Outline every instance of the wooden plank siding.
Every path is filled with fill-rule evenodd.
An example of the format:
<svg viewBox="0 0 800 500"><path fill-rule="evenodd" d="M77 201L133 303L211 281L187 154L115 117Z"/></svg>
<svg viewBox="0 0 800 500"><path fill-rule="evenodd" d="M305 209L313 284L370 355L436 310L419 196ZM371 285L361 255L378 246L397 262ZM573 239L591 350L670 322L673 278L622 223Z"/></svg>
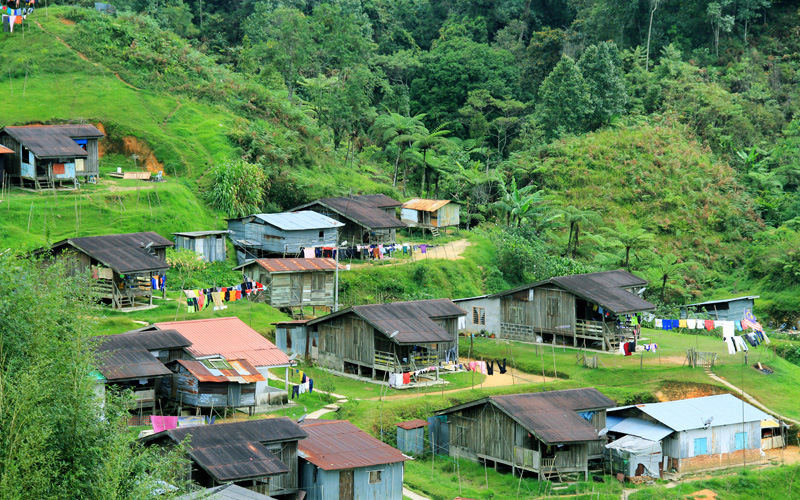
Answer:
<svg viewBox="0 0 800 500"><path fill-rule="evenodd" d="M263 300L273 307L279 308L283 307L322 306L333 307L334 298L335 270L312 272L305 271L301 272L293 272L271 273L255 261L241 269L244 275L264 285L265 289L262 294Z"/></svg>
<svg viewBox="0 0 800 500"><path fill-rule="evenodd" d="M525 290L508 297L502 297L500 303L501 325L500 333L501 337L519 340L535 341L536 336L543 333L572 336L575 340L576 312L576 305L575 296L569 292L556 288L537 288L530 290ZM531 290L534 297L529 301Z"/></svg>

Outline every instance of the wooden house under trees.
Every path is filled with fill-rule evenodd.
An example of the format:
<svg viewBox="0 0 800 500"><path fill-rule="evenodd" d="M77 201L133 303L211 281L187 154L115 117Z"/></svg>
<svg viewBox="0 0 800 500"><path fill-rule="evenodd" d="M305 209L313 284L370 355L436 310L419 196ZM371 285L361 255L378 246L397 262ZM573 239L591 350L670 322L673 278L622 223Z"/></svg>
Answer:
<svg viewBox="0 0 800 500"><path fill-rule="evenodd" d="M244 276L264 285L264 291L259 293L266 303L276 308L293 309L307 306L316 307L320 306L330 308L334 306L335 271L338 264L340 270L345 269L333 259L327 258L300 258L294 259L287 258L283 259L256 259L233 269L241 270Z"/></svg>
<svg viewBox="0 0 800 500"><path fill-rule="evenodd" d="M446 429L437 432L449 433L448 444L449 454L489 465L510 467L513 472L526 471L535 473L540 480L555 478L561 479L568 474L582 475L588 480L588 460L602 457L605 441L598 432L606 427L606 410L615 406L615 402L593 388L581 388L546 392L493 396L454 406L435 413L446 418L446 422L438 426Z"/></svg>
<svg viewBox="0 0 800 500"><path fill-rule="evenodd" d="M296 207L292 210L312 210L345 224L339 231L339 242L346 242L349 246L361 245L384 245L396 243L396 230L408 227L396 217L396 210L403 204L383 194L374 194L335 198L325 198Z"/></svg>
<svg viewBox="0 0 800 500"><path fill-rule="evenodd" d="M143 444L172 447L182 443L189 437L188 454L192 462L190 479L202 487L214 487L229 482L265 495L295 499L298 492L298 442L308 436L293 420L283 417L171 429L142 438Z"/></svg>
<svg viewBox="0 0 800 500"><path fill-rule="evenodd" d="M648 282L624 270L602 272L556 277L525 285L491 295L487 298L499 298L499 337L520 340L546 342L560 340L568 344L610 350L617 349L621 341L630 336L640 322L639 313L653 310L657 307L640 297Z"/></svg>
<svg viewBox="0 0 800 500"><path fill-rule="evenodd" d="M319 342L317 363L332 370L383 379L386 373L414 372L420 369L439 366L448 361L456 362L458 357L458 345L457 328L458 318L467 314L447 298L405 302L355 306L307 322L306 327L316 330Z"/></svg>
<svg viewBox="0 0 800 500"><path fill-rule="evenodd" d="M402 204L401 213L401 219L407 226L433 230L450 226L458 226L460 222L460 205L450 200L438 200L414 198Z"/></svg>
<svg viewBox="0 0 800 500"><path fill-rule="evenodd" d="M226 230L211 230L207 231L200 231L172 233L175 238L175 248L191 250L201 255L204 261L209 263L218 262L223 262L227 260L226 249L226 235L230 232Z"/></svg>
<svg viewBox="0 0 800 500"><path fill-rule="evenodd" d="M740 321L745 315L746 311L753 312L754 302L759 296L750 295L726 299L713 300L681 306L680 318L698 317L698 315L704 315L711 319L718 320Z"/></svg>
<svg viewBox="0 0 800 500"><path fill-rule="evenodd" d="M13 151L12 159L7 159L6 170L13 182L23 187L30 187L35 189L52 188L59 184L66 183L73 187L78 180L99 176L99 155L98 140L105 135L91 124L68 124L64 125L44 125L10 126L3 128L0 132L0 143Z"/></svg>
<svg viewBox="0 0 800 500"><path fill-rule="evenodd" d="M48 250L40 250L34 253L44 254L46 259L64 260L71 274L91 273L94 288L100 300L107 302L114 308L131 308L152 305L153 294L160 289L164 296L163 279L169 266L166 261L166 248L173 246L172 242L153 232L142 232L88 237L69 238L56 243Z"/></svg>

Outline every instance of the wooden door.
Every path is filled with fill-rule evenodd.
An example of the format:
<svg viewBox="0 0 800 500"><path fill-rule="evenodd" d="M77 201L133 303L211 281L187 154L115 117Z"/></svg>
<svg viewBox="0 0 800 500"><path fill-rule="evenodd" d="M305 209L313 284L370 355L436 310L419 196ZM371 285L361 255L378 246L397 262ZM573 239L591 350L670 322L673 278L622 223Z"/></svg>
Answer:
<svg viewBox="0 0 800 500"><path fill-rule="evenodd" d="M290 285L291 293L291 305L302 305L302 274L298 274L291 275L291 287Z"/></svg>
<svg viewBox="0 0 800 500"><path fill-rule="evenodd" d="M240 384L236 383L228 383L228 406L236 407L240 404L241 394L241 389Z"/></svg>
<svg viewBox="0 0 800 500"><path fill-rule="evenodd" d="M354 500L354 472L351 468L351 470L340 470L339 485L339 500Z"/></svg>

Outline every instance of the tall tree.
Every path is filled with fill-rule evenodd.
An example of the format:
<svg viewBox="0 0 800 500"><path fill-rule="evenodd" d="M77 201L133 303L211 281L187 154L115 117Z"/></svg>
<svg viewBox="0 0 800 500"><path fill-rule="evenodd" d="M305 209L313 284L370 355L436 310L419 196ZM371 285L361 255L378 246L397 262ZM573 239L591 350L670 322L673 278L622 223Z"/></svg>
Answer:
<svg viewBox="0 0 800 500"><path fill-rule="evenodd" d="M418 114L412 117L404 116L397 113L391 112L387 114L382 114L377 117L371 129L378 143L385 147L391 144L395 146L397 150L393 178L393 187L397 186L398 173L400 160L403 150L411 146L413 142L413 135L420 132L424 129L423 120L426 114Z"/></svg>
<svg viewBox="0 0 800 500"><path fill-rule="evenodd" d="M771 6L771 0L738 0L737 3L736 18L742 23L744 43L747 44L748 31L751 22L759 16L759 11L764 11Z"/></svg>
<svg viewBox="0 0 800 500"><path fill-rule="evenodd" d="M607 234L609 240L610 240L623 249L624 253L624 257L620 263L626 269L630 269L630 255L632 251L646 247L653 242L654 238L652 234L637 224L626 224L616 220L614 228L602 228L603 232Z"/></svg>
<svg viewBox="0 0 800 500"><path fill-rule="evenodd" d="M564 133L577 133L585 131L593 110L591 94L580 69L571 57L564 55L556 66L543 82L539 90L539 101L536 108L536 112L538 120L548 137L555 137Z"/></svg>
<svg viewBox="0 0 800 500"><path fill-rule="evenodd" d="M578 249L581 226L585 227L591 227L597 224L601 221L600 215L596 212L592 210L587 210L576 207L571 204L559 211L564 219L564 223L569 227L569 235L566 249L563 255L568 256L575 257Z"/></svg>
<svg viewBox="0 0 800 500"><path fill-rule="evenodd" d="M620 57L615 44L611 42L603 42L598 45L592 45L586 49L579 60L578 64L589 88L592 100L593 112L591 119L591 127L598 127L609 123L612 118L625 112L628 101L628 95L625 86L625 81L620 62Z"/></svg>
<svg viewBox="0 0 800 500"><path fill-rule="evenodd" d="M421 177L420 196L426 197L426 175L428 167L427 162L427 155L429 151L437 147L446 137L451 132L448 130L444 130L444 123L431 132L425 129L413 135L414 139L412 146L415 149L422 152L423 157ZM405 195L405 186L404 193Z"/></svg>
<svg viewBox="0 0 800 500"><path fill-rule="evenodd" d="M733 16L724 14L724 8L730 5L732 0L720 0L708 4L706 12L707 17L711 25L713 37L713 43L715 51L715 55L719 58L719 42L720 32L729 32L732 30L735 20Z"/></svg>

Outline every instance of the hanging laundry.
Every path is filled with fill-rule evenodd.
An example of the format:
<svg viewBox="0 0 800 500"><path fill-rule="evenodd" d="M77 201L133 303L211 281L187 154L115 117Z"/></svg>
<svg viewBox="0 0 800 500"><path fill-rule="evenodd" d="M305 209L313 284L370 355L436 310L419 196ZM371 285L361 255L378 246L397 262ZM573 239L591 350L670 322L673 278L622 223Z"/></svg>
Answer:
<svg viewBox="0 0 800 500"><path fill-rule="evenodd" d="M304 258L315 258L316 256L314 247L305 247L303 250L304 254Z"/></svg>
<svg viewBox="0 0 800 500"><path fill-rule="evenodd" d="M502 374L506 373L507 369L506 368L506 359L508 358L503 358L502 362L502 366L499 360L497 360L498 369L500 373L501 374Z"/></svg>
<svg viewBox="0 0 800 500"><path fill-rule="evenodd" d="M426 254L427 249L428 245L426 244L419 245L419 246L421 253Z"/></svg>
<svg viewBox="0 0 800 500"><path fill-rule="evenodd" d="M727 345L729 354L735 354L736 351L734 342L733 337L729 337L729 338L724 339L724 341Z"/></svg>
<svg viewBox="0 0 800 500"><path fill-rule="evenodd" d="M404 373L403 374L403 384L409 384L410 382L411 373L410 372L406 372Z"/></svg>
<svg viewBox="0 0 800 500"><path fill-rule="evenodd" d="M737 331L743 331L742 325L741 321L735 321L734 323Z"/></svg>
<svg viewBox="0 0 800 500"><path fill-rule="evenodd" d="M662 319L656 319L655 322L655 328L662 328ZM601 313L602 315L602 310Z"/></svg>
<svg viewBox="0 0 800 500"><path fill-rule="evenodd" d="M710 331L714 329L714 321L712 320L705 320L704 323L705 324L705 328Z"/></svg>
<svg viewBox="0 0 800 500"><path fill-rule="evenodd" d="M682 328L687 328L687 320L685 319L680 319L679 322L679 327Z"/></svg>

